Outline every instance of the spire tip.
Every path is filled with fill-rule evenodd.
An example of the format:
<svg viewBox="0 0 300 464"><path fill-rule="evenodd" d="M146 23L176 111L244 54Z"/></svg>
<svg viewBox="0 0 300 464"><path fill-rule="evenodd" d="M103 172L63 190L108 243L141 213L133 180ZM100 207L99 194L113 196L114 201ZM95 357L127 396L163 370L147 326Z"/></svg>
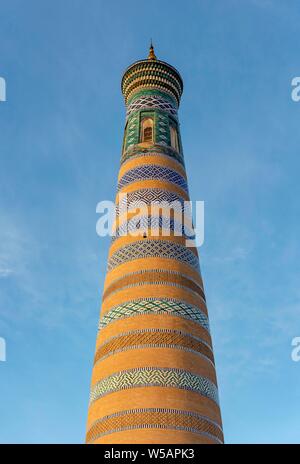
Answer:
<svg viewBox="0 0 300 464"><path fill-rule="evenodd" d="M155 60L157 59L155 54L153 45L152 41L152 37L150 41L150 46L149 51L148 60Z"/></svg>

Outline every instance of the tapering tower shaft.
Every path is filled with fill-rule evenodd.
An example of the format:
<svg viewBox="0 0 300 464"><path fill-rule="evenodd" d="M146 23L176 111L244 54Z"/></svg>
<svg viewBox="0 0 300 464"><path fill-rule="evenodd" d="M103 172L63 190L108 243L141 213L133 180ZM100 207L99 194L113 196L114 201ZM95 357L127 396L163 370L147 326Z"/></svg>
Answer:
<svg viewBox="0 0 300 464"><path fill-rule="evenodd" d="M125 71L122 81L122 89L127 109L125 130L116 200L117 213L113 239L110 247L92 378L87 430L87 443L223 443L223 437L213 353L205 297L196 247L186 247L186 239L193 234L192 221L182 228L182 215L185 203L189 197L178 118L178 109L183 88L182 80L177 70L168 64L157 59L151 45L148 59L136 62ZM153 203L158 204L172 204L172 216L167 219L164 208L157 215L153 215ZM139 208L138 225L142 233L133 233L137 226L135 215Z"/></svg>

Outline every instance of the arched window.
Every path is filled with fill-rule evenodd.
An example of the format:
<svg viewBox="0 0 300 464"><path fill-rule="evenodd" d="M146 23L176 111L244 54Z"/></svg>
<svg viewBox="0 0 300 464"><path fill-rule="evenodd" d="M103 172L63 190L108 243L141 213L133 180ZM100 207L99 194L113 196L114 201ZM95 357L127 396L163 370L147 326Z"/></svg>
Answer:
<svg viewBox="0 0 300 464"><path fill-rule="evenodd" d="M171 147L177 151L178 153L179 151L179 147L178 136L177 129L172 125L171 124L170 129L171 143Z"/></svg>
<svg viewBox="0 0 300 464"><path fill-rule="evenodd" d="M142 142L153 142L153 119L151 118L146 118L142 120Z"/></svg>

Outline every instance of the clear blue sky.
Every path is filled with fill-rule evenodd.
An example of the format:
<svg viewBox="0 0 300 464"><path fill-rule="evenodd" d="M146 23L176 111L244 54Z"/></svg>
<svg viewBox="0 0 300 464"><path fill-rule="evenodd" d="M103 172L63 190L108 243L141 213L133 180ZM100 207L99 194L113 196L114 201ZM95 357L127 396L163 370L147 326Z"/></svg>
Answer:
<svg viewBox="0 0 300 464"><path fill-rule="evenodd" d="M184 78L185 88L180 112L181 128L191 196L195 200L205 200L205 244L200 248L202 272L205 280L216 358L225 436L227 443L300 442L300 364L291 361L291 338L300 336L299 235L300 104L291 100L291 78L300 75L299 35L300 12L299 1L244 0L160 1L2 0L0 4L0 75L7 81L7 102L0 105L0 334L7 341L7 363L0 363L0 442L83 442L97 323L109 241L96 235L96 203L101 200L114 198L124 123L124 109L120 86L121 73L133 61L146 57L150 36L154 42L158 57L177 67Z"/></svg>

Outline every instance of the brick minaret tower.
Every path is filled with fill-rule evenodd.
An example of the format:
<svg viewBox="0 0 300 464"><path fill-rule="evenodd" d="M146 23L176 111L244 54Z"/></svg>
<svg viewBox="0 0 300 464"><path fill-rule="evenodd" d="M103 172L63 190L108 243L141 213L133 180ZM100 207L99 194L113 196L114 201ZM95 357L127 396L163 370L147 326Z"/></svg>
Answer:
<svg viewBox="0 0 300 464"><path fill-rule="evenodd" d="M182 213L183 202L189 198L177 112L183 88L182 79L177 70L168 64L157 59L151 44L148 59L135 62L125 72L121 83L127 110L126 122L116 201L117 219L114 227L115 233L110 247L92 378L87 430L87 443L158 443L192 444L197 443L223 443L223 437L213 353L205 298L196 247L186 247L186 236L177 232L182 230L179 219ZM150 208L151 202L176 202L177 208L169 222L170 234L164 233L165 223L163 214L154 219L149 212L140 219L146 229L141 236L126 234L126 217L121 209L126 200L130 215L142 201Z"/></svg>

